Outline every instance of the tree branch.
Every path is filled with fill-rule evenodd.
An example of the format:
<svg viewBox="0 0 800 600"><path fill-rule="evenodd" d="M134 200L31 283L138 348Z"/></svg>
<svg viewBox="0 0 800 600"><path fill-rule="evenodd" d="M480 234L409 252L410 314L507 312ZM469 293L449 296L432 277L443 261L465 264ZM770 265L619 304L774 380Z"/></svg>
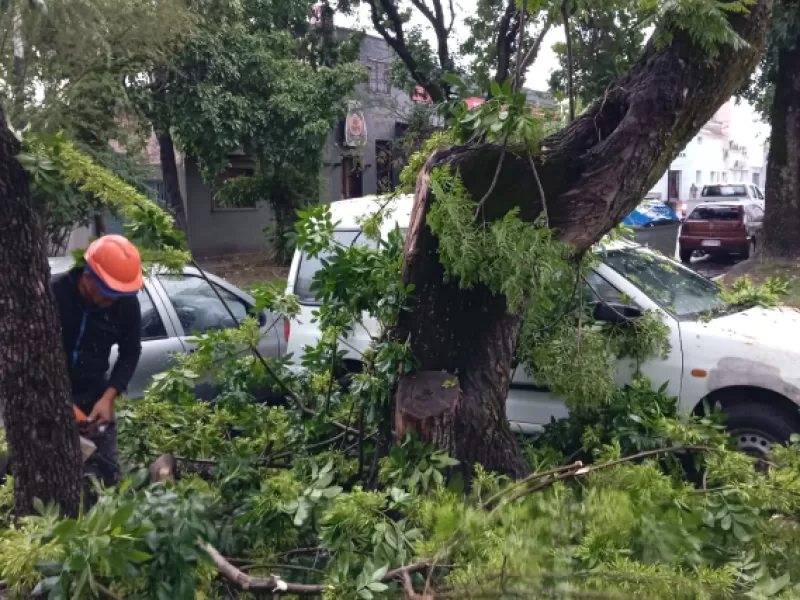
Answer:
<svg viewBox="0 0 800 600"><path fill-rule="evenodd" d="M415 82L424 88L430 98L435 102L442 102L446 99L444 92L439 85L432 82L421 71L419 65L410 52L405 41L402 19L396 6L392 0L366 0L369 7L373 26L395 52L406 66ZM394 35L391 35L384 25L381 18L381 11L385 12L390 22Z"/></svg>
<svg viewBox="0 0 800 600"><path fill-rule="evenodd" d="M561 7L566 44L567 81L567 90L569 106L569 115L568 122L571 123L575 118L574 90L573 87L573 67L572 44L571 31L569 19L569 12L568 0L563 0Z"/></svg>
<svg viewBox="0 0 800 600"><path fill-rule="evenodd" d="M220 575L229 582L244 590L256 593L260 592L281 593L301 595L320 595L331 589L331 585L313 584L298 584L286 582L279 576L260 577L248 575L233 565L212 546L206 542L200 541L200 547L208 553L215 565ZM416 563L388 571L381 581L385 583L400 579L408 575L429 569L428 563Z"/></svg>
<svg viewBox="0 0 800 600"><path fill-rule="evenodd" d="M522 60L522 72L524 73L535 61L538 56L539 51L544 38L552 26L552 20L548 17L543 24L542 28Z"/></svg>
<svg viewBox="0 0 800 600"><path fill-rule="evenodd" d="M499 24L496 44L497 62L497 71L495 77L497 82L502 84L509 75L510 64L511 48L515 35L516 29L513 22L513 18L517 13L515 0L510 0L506 6L504 13Z"/></svg>

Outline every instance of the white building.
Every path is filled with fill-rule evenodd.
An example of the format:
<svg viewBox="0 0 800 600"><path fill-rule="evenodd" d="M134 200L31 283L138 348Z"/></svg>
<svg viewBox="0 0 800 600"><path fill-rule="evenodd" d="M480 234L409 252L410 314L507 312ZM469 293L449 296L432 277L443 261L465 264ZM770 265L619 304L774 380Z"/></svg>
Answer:
<svg viewBox="0 0 800 600"><path fill-rule="evenodd" d="M670 201L690 199L694 190L698 196L703 185L718 183L748 182L763 188L765 171L762 145L752 149L731 139L730 133L731 113L731 101L729 99L701 129L672 163L648 194L649 197Z"/></svg>

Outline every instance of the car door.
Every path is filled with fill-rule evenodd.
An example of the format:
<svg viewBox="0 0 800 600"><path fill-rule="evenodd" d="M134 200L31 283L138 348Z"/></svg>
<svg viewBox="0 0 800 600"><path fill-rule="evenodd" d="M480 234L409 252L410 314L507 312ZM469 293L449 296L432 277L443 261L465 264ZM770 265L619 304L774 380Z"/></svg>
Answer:
<svg viewBox="0 0 800 600"><path fill-rule="evenodd" d="M537 383L534 378L524 366L520 365L514 371L507 401L507 416L512 425L512 429L520 433L533 433L540 430L542 426L554 419L566 418L568 411L563 400L552 395L547 387ZM591 271L587 276L584 291L584 301L587 305L600 301L607 303L621 304L626 303L625 294L618 289L596 271ZM618 362L618 371L615 379L619 386L629 382L633 374L629 359Z"/></svg>
<svg viewBox="0 0 800 600"><path fill-rule="evenodd" d="M141 338L142 352L135 372L128 386L127 395L134 399L142 397L153 376L170 368L174 363L174 354L184 352L184 348L164 303L152 279L147 278L143 289L138 294L141 312ZM109 371L109 376L118 355L118 348L113 346L108 364L112 365Z"/></svg>
<svg viewBox="0 0 800 600"><path fill-rule="evenodd" d="M197 343L190 340L211 331L237 327L239 323L252 313L255 301L247 294L216 277L207 275L214 289L198 271L188 269L180 275L164 273L158 275L158 281L185 351L192 352ZM262 336L257 347L260 354L265 357L273 357L280 356L282 347L277 315L266 310L254 315L259 320ZM204 386L197 389L198 396L205 399L215 394L215 388ZM242 356L251 351L242 347Z"/></svg>

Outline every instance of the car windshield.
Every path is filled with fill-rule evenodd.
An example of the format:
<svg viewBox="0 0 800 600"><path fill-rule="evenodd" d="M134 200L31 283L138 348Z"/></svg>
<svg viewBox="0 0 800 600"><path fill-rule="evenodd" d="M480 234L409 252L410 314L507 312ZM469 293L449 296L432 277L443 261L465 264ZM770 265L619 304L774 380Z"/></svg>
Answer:
<svg viewBox="0 0 800 600"><path fill-rule="evenodd" d="M696 208L690 215L688 220L717 221L739 221L741 217L741 207L735 206L702 206Z"/></svg>
<svg viewBox="0 0 800 600"><path fill-rule="evenodd" d="M632 282L655 302L681 320L693 320L702 315L719 313L727 309L729 305L722 299L720 287L712 281L659 255L642 249L632 248L602 252L600 256L605 264Z"/></svg>
<svg viewBox="0 0 800 600"><path fill-rule="evenodd" d="M710 185L703 188L701 196L706 197L747 197L747 193L746 186L742 185Z"/></svg>

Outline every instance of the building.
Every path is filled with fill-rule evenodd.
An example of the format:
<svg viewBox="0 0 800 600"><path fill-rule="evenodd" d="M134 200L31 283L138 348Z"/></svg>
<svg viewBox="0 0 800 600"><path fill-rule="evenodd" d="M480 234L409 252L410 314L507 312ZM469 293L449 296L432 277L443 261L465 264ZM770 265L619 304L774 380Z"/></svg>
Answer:
<svg viewBox="0 0 800 600"><path fill-rule="evenodd" d="M319 199L324 202L393 191L399 183L399 176L406 158L398 142L406 131L409 112L415 104L431 102L420 88L413 97L391 85L389 75L392 51L382 36L365 35L358 60L368 69L368 82L358 85L348 100L348 115L334 129L324 147ZM275 224L270 202L261 202L245 207L222 206L217 203L210 187L203 181L196 161L191 157L178 156L178 170L187 216L191 249L196 256L223 254L237 252L262 252L271 250L265 231ZM254 175L257 169L252 159L240 152L229 155L229 167L221 174L222 179ZM154 168L153 190L157 197L160 193L160 165L157 141L152 137L147 148L147 160ZM525 89L531 106L555 106L551 94ZM78 228L70 238L70 249L85 246L93 228ZM108 232L121 230L120 224L106 218ZM349 34L348 30L340 30L341 35ZM432 127L440 125L434 118Z"/></svg>
<svg viewBox="0 0 800 600"><path fill-rule="evenodd" d="M730 99L713 116L679 154L649 193L648 197L656 198L672 202L689 199L700 194L703 186L708 184L745 182L754 184L764 189L765 167L764 154L761 147L751 148L732 139L730 135L731 111Z"/></svg>

